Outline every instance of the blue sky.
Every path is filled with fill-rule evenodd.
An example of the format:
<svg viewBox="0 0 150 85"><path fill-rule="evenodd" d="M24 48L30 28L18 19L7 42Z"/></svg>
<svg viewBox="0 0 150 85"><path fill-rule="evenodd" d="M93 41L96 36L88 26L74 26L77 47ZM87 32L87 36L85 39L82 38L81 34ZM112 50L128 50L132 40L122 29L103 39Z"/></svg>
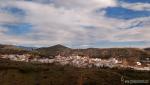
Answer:
<svg viewBox="0 0 150 85"><path fill-rule="evenodd" d="M149 41L150 36L149 31L150 33L150 0L89 0L87 3L87 0L19 0L0 0L0 34L1 44L10 44L26 46L42 47L43 46L51 46L57 44L62 44L71 47L77 48L100 47L104 48L117 47L150 47L150 39Z"/></svg>
<svg viewBox="0 0 150 85"><path fill-rule="evenodd" d="M121 7L109 7L105 9L106 11L106 16L109 17L123 19L132 19L141 17L145 17L150 16L150 11L137 11L129 9L128 9Z"/></svg>
<svg viewBox="0 0 150 85"><path fill-rule="evenodd" d="M140 3L138 2L143 3L150 3L150 1L148 0L118 0L121 1L131 3Z"/></svg>
<svg viewBox="0 0 150 85"><path fill-rule="evenodd" d="M27 33L31 31L32 27L30 24L24 23L20 23L16 24L3 24L2 26L8 29L9 29L6 33L9 35L14 35L23 36ZM17 30L16 31L16 29L17 29Z"/></svg>

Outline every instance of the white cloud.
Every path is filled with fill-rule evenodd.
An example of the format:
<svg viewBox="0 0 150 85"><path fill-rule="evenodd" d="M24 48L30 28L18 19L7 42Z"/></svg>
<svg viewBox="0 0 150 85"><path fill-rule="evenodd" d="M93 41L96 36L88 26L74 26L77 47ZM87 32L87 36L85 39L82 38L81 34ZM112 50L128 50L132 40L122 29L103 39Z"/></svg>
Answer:
<svg viewBox="0 0 150 85"><path fill-rule="evenodd" d="M150 4L148 3L122 3L121 6L125 8L137 11L150 11Z"/></svg>
<svg viewBox="0 0 150 85"><path fill-rule="evenodd" d="M97 9L99 9L111 6L117 6L117 4L116 0L91 0L87 2L87 0L56 0L52 3L47 4L31 2L24 1L24 0L21 1L17 0L19 1L8 2L3 5L4 6L14 6L19 8L25 11L26 12L26 16L21 20L16 17L15 17L8 13L4 13L4 12L0 13L0 23L7 23L12 22L12 23L20 21L21 22L33 24L32 31L23 36L8 35L4 33L5 32L0 30L1 34L0 39L2 39L1 43L15 44L22 45L41 46L45 46L52 45L60 43L61 44L73 45L75 44L81 46L90 46L91 43L99 42L99 41L103 40L115 42L136 41L143 41L150 42L149 40L150 36L149 34L150 30L148 29L149 25L148 23L150 19L148 18L150 17L142 18L138 18L129 20L125 20L106 17L105 15L105 11L101 11L100 13L93 12ZM142 26L140 27L133 27L133 29L125 29L136 25L140 22L142 22ZM145 45L150 47L150 44ZM85 28L87 27L94 27L92 28Z"/></svg>
<svg viewBox="0 0 150 85"><path fill-rule="evenodd" d="M76 9L74 8L84 9L88 9L86 10L92 9L103 8L111 6L116 6L117 4L116 0L87 0L89 1L85 0L54 0L54 4L59 7L64 7L70 9L71 8Z"/></svg>
<svg viewBox="0 0 150 85"><path fill-rule="evenodd" d="M5 13L1 13L0 11L0 24L7 23L18 23L19 21L19 19L9 14L4 12Z"/></svg>

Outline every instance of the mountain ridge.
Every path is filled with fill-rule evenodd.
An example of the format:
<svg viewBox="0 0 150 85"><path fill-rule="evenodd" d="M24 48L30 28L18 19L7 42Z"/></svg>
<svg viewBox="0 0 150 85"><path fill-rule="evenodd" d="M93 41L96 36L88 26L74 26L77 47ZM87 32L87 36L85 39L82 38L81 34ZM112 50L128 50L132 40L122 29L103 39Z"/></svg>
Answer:
<svg viewBox="0 0 150 85"><path fill-rule="evenodd" d="M4 45L0 44L0 52L4 50L5 51L9 50L11 51L15 51L13 50L17 51L20 50L18 51L23 51L36 52L43 55L44 57L44 55L48 57L49 56L53 56L53 57L58 55L67 56L74 55L87 56L97 58L103 58L118 57L141 57L148 56L149 58L150 54L147 48L142 49L140 48L93 48L79 49L75 49L67 47L63 45L59 44L53 46L47 47L36 48L31 50L24 49L14 45Z"/></svg>
<svg viewBox="0 0 150 85"><path fill-rule="evenodd" d="M125 62L125 66L126 64L129 65L136 65L136 62L142 62L143 65L148 63L150 62L148 61L150 58L150 53L145 50L146 49L132 48L95 48L79 49L75 49L69 48L65 46L58 44L59 45L54 45L54 46L38 48L30 51L29 50L21 49L18 50L18 48L14 49L8 48L8 45L7 47L6 45L7 49L2 49L5 48L5 46L0 46L3 47L3 48L0 48L0 54L7 54L5 55L11 54L20 55L29 54L33 57L31 58L37 57L41 58L54 59L59 55L60 56L63 58L68 58L72 56L80 56L82 58L101 59L105 60L109 59L107 60L114 58L121 61Z"/></svg>

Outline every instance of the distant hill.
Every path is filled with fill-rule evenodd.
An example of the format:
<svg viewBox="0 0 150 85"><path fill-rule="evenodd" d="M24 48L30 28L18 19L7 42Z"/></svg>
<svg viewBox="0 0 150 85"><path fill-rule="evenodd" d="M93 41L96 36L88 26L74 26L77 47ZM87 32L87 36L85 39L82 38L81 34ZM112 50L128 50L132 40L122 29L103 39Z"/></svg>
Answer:
<svg viewBox="0 0 150 85"><path fill-rule="evenodd" d="M134 48L110 48L104 49L96 48L80 49L73 49L66 47L62 45L54 45L56 46L41 48L35 50L39 51L41 53L47 53L45 54L54 56L59 55L59 54L64 56L73 55L87 56L92 57L99 58L99 57L103 58L116 57L132 57L136 56L137 57L144 56L148 56L147 52L142 49Z"/></svg>
<svg viewBox="0 0 150 85"><path fill-rule="evenodd" d="M150 53L149 53L146 51L142 49L136 48L108 48L104 49L96 48L80 49L73 49L66 47L62 45L57 45L49 47L48 47L36 49L36 51L40 52L39 53L48 57L53 57L59 55L68 57L67 56L75 55L84 56L85 56L93 58L100 58L105 59L112 58L112 57L120 59L124 59L128 61L128 63L133 64L131 63L136 62L141 60L145 60L147 57L150 58Z"/></svg>
<svg viewBox="0 0 150 85"><path fill-rule="evenodd" d="M79 49L75 49L69 48L65 46L58 44L59 45L55 45L50 47L44 47L30 50L28 49L24 49L24 48L11 45L0 45L0 54L28 54L26 53L31 54L34 56L37 55L37 56L44 57L53 58L58 55L64 56L66 57L74 55L84 56L92 58L99 58L103 59L116 58L123 61L128 62L128 64L133 65L135 65L135 62L141 61L142 62L146 60L146 59L150 59L150 51L148 51L148 49L131 48L104 48L106 49L99 48L95 48Z"/></svg>
<svg viewBox="0 0 150 85"><path fill-rule="evenodd" d="M16 48L18 48L26 50L31 51L38 48L34 47L30 47L20 46L16 46Z"/></svg>
<svg viewBox="0 0 150 85"><path fill-rule="evenodd" d="M148 51L150 52L150 48L146 48L143 50Z"/></svg>
<svg viewBox="0 0 150 85"><path fill-rule="evenodd" d="M138 59L146 57L150 57L149 48L144 49L134 48L107 48L103 49L99 48L95 48L79 49L74 49L58 44L59 45L55 45L50 47L44 47L35 49L26 47L21 47L10 45L0 45L0 51L1 55L3 53L9 54L13 53L13 54L17 53L21 54L30 52L31 53L36 53L41 55L42 56L46 57L50 57L54 58L53 57L58 55L67 56L65 57L72 55L86 56L94 58L103 58L105 59L113 57L118 58L125 58L133 60L130 58L137 59Z"/></svg>
<svg viewBox="0 0 150 85"><path fill-rule="evenodd" d="M45 47L36 49L36 51L37 51L41 54L48 56L52 56L53 57L60 54L61 55L67 55L65 54L70 53L71 50L72 49L65 46L59 44L54 46L49 47Z"/></svg>
<svg viewBox="0 0 150 85"><path fill-rule="evenodd" d="M13 45L6 45L0 44L0 49L14 49L16 47Z"/></svg>
<svg viewBox="0 0 150 85"><path fill-rule="evenodd" d="M0 54L20 54L33 53L31 54L35 53L34 54L36 53L31 50L34 48L20 46L10 45L6 45L0 44Z"/></svg>

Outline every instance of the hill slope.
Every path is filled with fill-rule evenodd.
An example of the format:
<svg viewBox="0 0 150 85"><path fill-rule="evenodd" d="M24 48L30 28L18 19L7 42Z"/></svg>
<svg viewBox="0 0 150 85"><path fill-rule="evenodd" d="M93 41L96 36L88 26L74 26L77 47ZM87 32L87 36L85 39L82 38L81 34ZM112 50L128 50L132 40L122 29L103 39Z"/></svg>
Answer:
<svg viewBox="0 0 150 85"><path fill-rule="evenodd" d="M39 52L45 54L49 56L56 56L60 54L60 55L64 56L77 55L84 56L88 56L94 58L103 58L118 57L128 58L135 57L137 58L141 57L145 57L150 56L150 54L146 51L142 49L134 48L110 48L104 49L96 48L80 49L73 49L60 45L55 45L55 46L44 48L40 48L36 50Z"/></svg>
<svg viewBox="0 0 150 85"><path fill-rule="evenodd" d="M4 45L0 44L0 54L23 54L29 52L27 50L20 48L16 47L18 46L10 45Z"/></svg>
<svg viewBox="0 0 150 85"><path fill-rule="evenodd" d="M0 84L3 85L123 85L121 84L125 82L120 80L122 77L127 80L148 80L150 79L149 72L147 71L136 71L129 69L121 69L97 68L90 69L86 68L77 68L69 66L64 66L49 64L37 64L20 62L16 62L4 60L0 60ZM149 85L148 83L146 84L137 84L140 85ZM134 83L133 85L135 85Z"/></svg>
<svg viewBox="0 0 150 85"><path fill-rule="evenodd" d="M46 55L44 56L49 56L53 57L59 55L59 54L63 55L67 55L65 54L68 53L72 50L71 49L62 45L59 44L54 46L49 47L41 48L36 49L36 51L37 51L41 54Z"/></svg>

